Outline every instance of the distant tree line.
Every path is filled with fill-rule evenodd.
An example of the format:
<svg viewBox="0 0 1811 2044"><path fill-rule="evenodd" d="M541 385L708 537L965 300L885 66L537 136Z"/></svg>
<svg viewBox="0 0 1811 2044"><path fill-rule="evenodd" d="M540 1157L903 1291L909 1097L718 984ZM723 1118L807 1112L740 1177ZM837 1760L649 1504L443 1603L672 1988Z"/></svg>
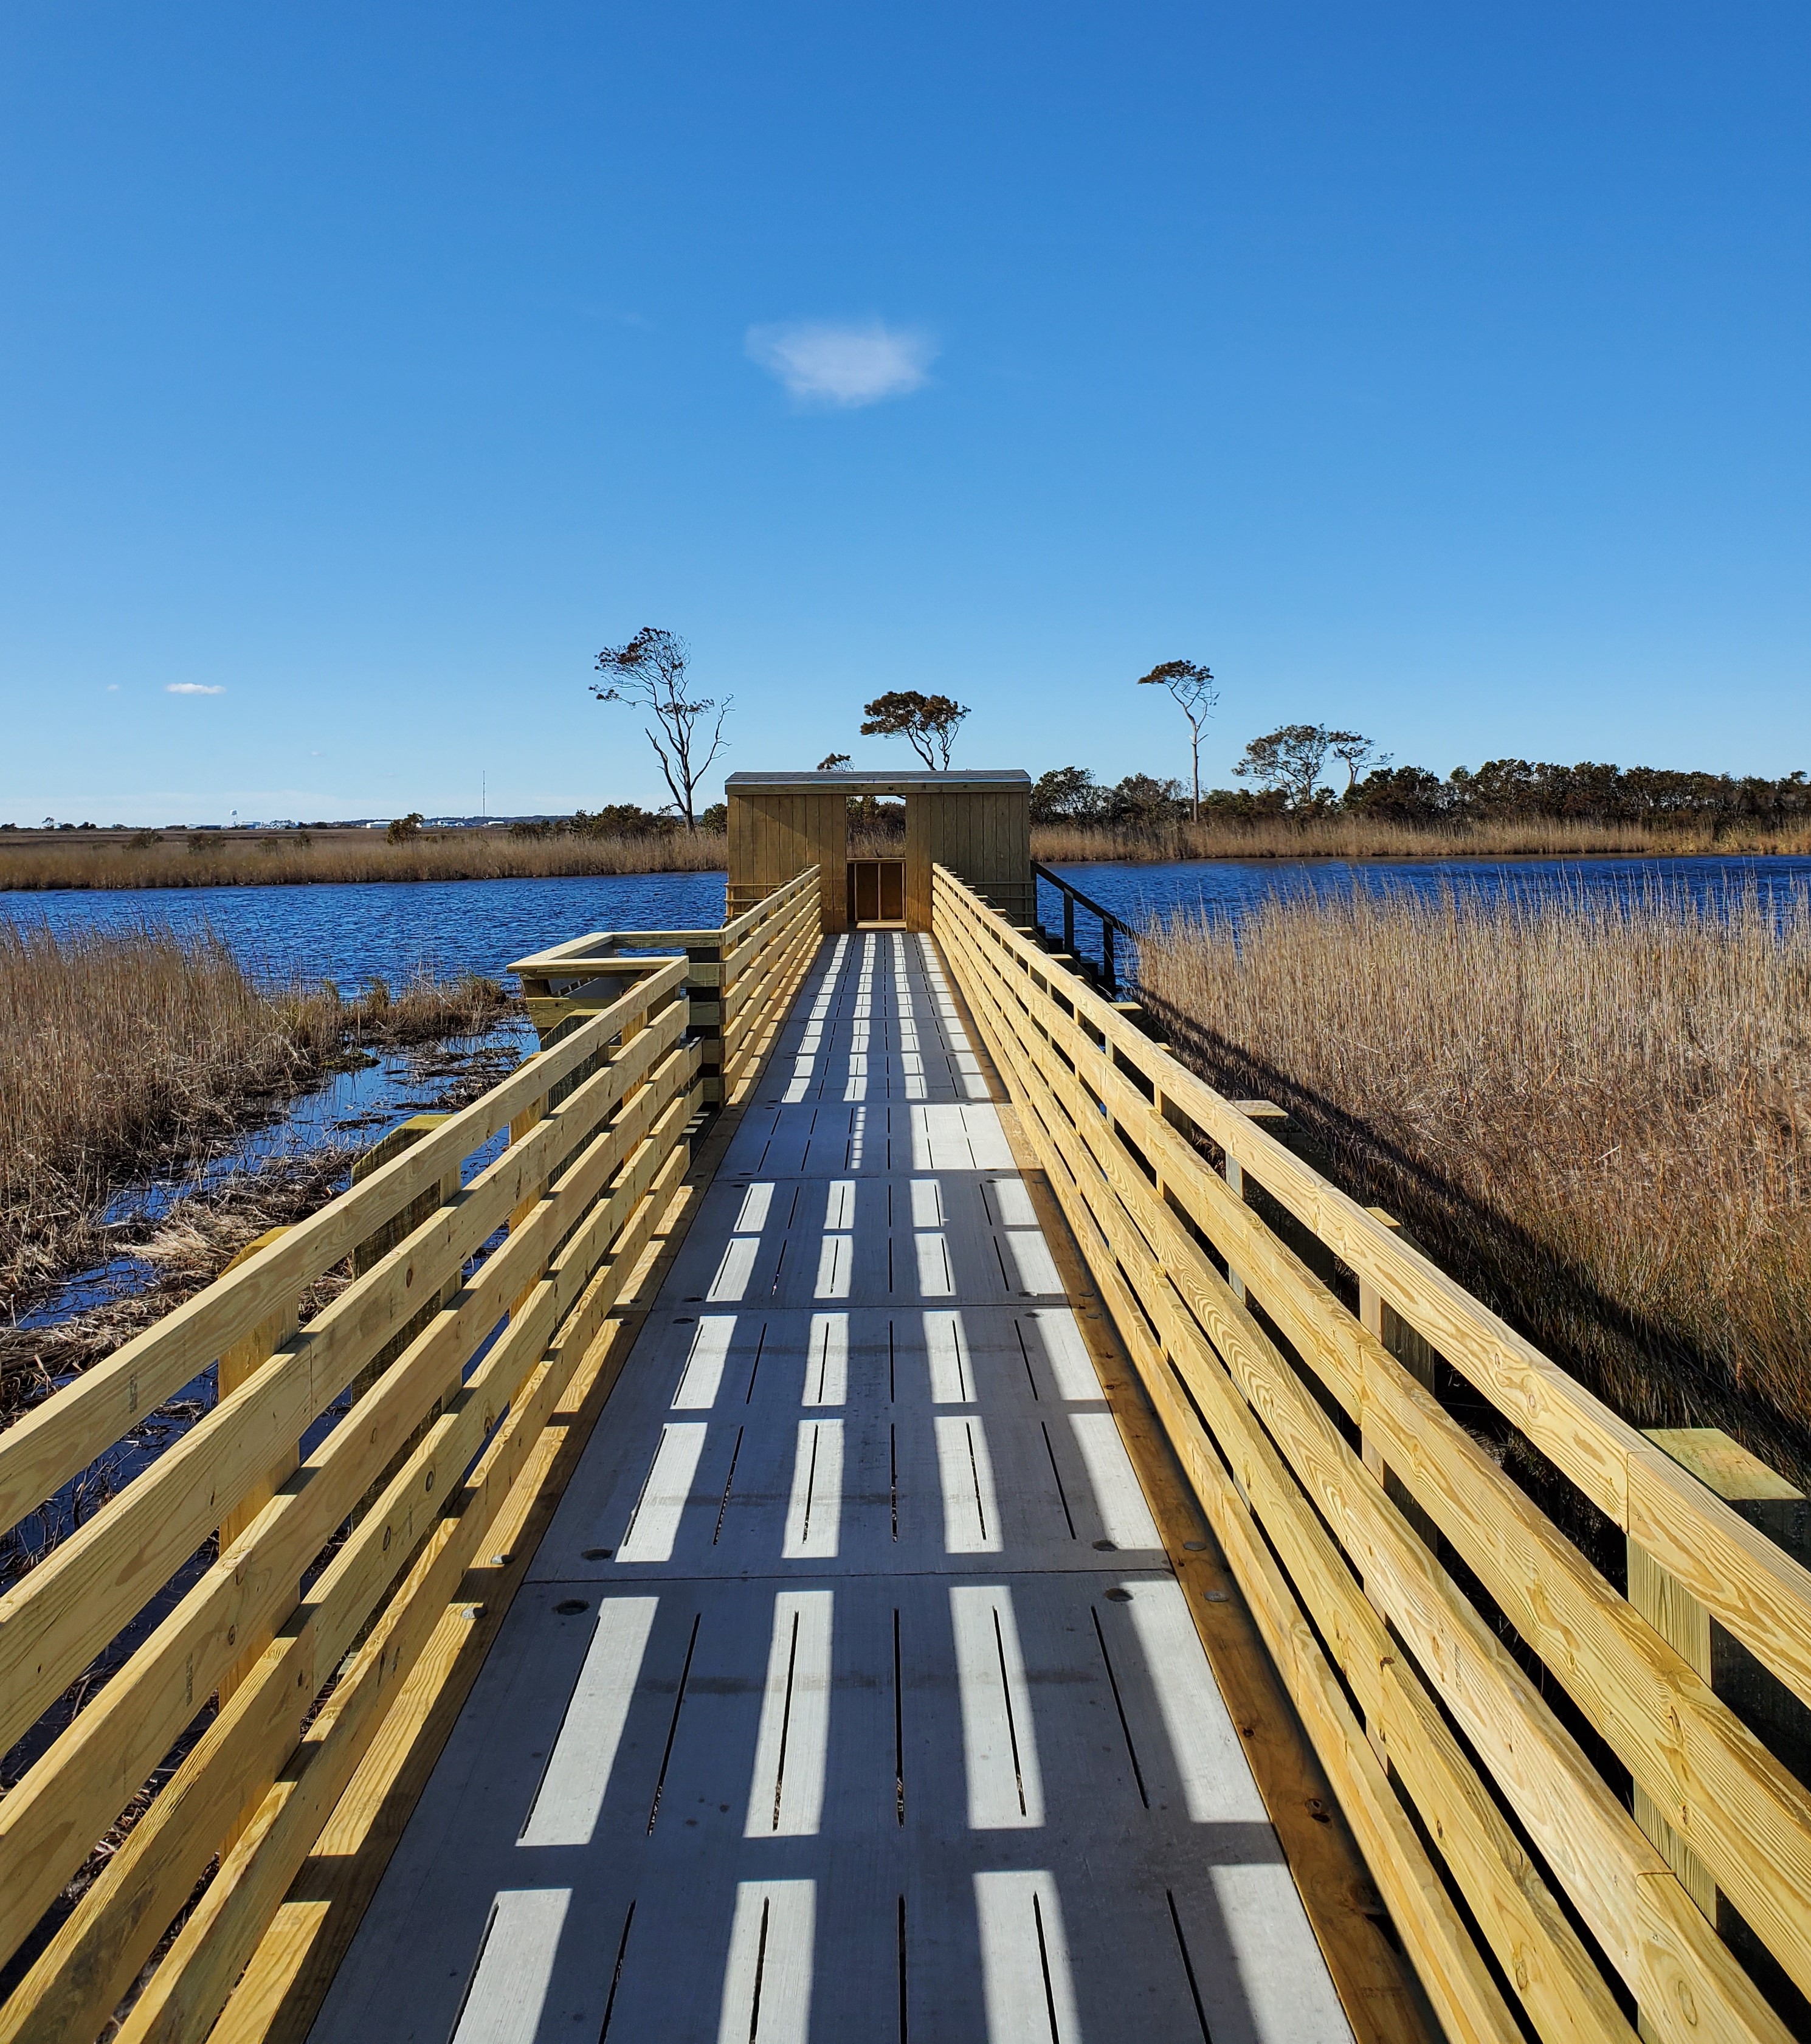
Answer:
<svg viewBox="0 0 1811 2044"><path fill-rule="evenodd" d="M1202 790L1199 816L1215 821L1285 818L1301 822L1353 814L1409 825L1561 818L1602 823L1782 821L1811 815L1811 784L1802 770L1775 778L1585 762L1573 765L1501 758L1442 777L1425 768L1380 763L1359 778L1364 743L1354 734L1326 733L1317 727L1288 727L1253 743L1234 771L1251 785ZM1180 780L1135 773L1111 786L1100 785L1086 767L1067 766L1043 773L1033 786L1032 821L1149 830L1187 820L1195 806L1191 791ZM1351 740L1360 759L1348 759L1348 785L1340 791L1320 782L1318 771L1337 736ZM1306 747L1289 737L1304 730L1318 735ZM1318 744L1321 759L1305 759Z"/></svg>
<svg viewBox="0 0 1811 2044"><path fill-rule="evenodd" d="M508 825L509 836L520 840L543 840L572 836L612 839L635 836L665 836L687 827L670 809L649 810L632 801L604 805L596 813L577 809L571 817L520 820ZM727 803L720 801L697 810L692 828L706 831L721 831L727 828Z"/></svg>

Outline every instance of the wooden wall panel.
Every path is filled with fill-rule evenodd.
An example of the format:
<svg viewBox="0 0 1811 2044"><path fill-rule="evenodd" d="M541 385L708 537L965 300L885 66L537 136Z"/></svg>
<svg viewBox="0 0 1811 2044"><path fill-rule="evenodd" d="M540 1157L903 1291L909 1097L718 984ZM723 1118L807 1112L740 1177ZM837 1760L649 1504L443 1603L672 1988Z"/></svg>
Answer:
<svg viewBox="0 0 1811 2044"><path fill-rule="evenodd" d="M1028 791L1023 790L954 790L947 793L914 791L907 796L907 915L910 928L930 928L931 866L942 863L984 895L1015 925L1030 923L1034 914L1034 882L1030 866Z"/></svg>
<svg viewBox="0 0 1811 2044"><path fill-rule="evenodd" d="M745 792L731 788L728 792L728 913L732 916L753 905L815 863L819 866L824 930L839 932L846 925L845 874L846 855L846 797L840 793L757 790Z"/></svg>

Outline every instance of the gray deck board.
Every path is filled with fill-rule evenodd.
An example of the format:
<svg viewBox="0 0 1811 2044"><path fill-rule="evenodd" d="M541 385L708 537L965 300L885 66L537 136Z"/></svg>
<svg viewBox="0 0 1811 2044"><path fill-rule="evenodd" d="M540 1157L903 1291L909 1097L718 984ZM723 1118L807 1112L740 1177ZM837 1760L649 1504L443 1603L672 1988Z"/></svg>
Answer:
<svg viewBox="0 0 1811 2044"><path fill-rule="evenodd" d="M861 935L826 944L676 1264L321 2011L317 2044L382 2037L463 2044L872 2038L1332 2044L1351 2034L1095 1375L933 950L918 937Z"/></svg>

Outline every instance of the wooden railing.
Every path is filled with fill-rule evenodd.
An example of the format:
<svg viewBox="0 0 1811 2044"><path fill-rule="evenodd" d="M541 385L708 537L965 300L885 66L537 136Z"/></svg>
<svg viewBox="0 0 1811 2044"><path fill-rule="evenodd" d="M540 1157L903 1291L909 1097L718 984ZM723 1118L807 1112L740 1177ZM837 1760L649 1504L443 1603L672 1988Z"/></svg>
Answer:
<svg viewBox="0 0 1811 2044"><path fill-rule="evenodd" d="M777 955L795 960L818 939L821 926L815 865L717 929L600 932L517 962L510 968L521 980L524 1000L545 1043L556 1040L557 1032L619 997L635 977L664 969L661 952L683 951L688 962L684 983L693 1034L703 1043L704 1099L715 1105L733 1089L771 1006L761 997L775 985L772 964Z"/></svg>
<svg viewBox="0 0 1811 2044"><path fill-rule="evenodd" d="M1084 973L1097 978L1111 997L1117 998L1120 991L1120 970L1116 939L1125 940L1126 948L1134 961L1137 932L1052 868L1034 862L1034 883L1041 879L1057 892L1061 906L1061 955L1073 959ZM1099 966L1076 947L1076 912L1078 908L1097 919L1100 955Z"/></svg>
<svg viewBox="0 0 1811 2044"><path fill-rule="evenodd" d="M467 1109L396 1131L348 1190L309 1220L274 1235L206 1289L48 1399L0 1437L0 1523L13 1528L219 1360L218 1404L0 1598L0 1750L37 1728L38 1756L0 1801L0 1942L17 1983L0 2010L0 2038L93 2038L159 1954L118 2034L132 2040L207 2036L374 1742L394 1738L397 1700L434 1643L482 1608L455 1603L469 1567L523 1511L512 1491L544 1467L543 1434L576 1379L592 1373L615 1308L674 1204L708 1093L734 1101L752 1080L762 1036L782 1014L819 934L815 873L716 932L676 933L689 955L629 964L586 939L584 980L620 977L606 1000L577 990L543 1030L544 1049ZM298 1332L297 1305L309 1285L350 1260L351 1283ZM507 1129L507 1147L462 1187L460 1166ZM87 1883L59 1924L59 1897L78 1876Z"/></svg>
<svg viewBox="0 0 1811 2044"><path fill-rule="evenodd" d="M1766 1669L1794 1712L1811 1700L1811 1573L1690 1473L1264 1130L1263 1105L1226 1101L1144 1034L1125 1005L1105 1000L939 866L934 879L934 934L1010 1088L1024 1128L1261 1629L1438 2017L1452 2038L1509 2039L1786 2039L1794 1994L1811 1994L1811 1795L1721 1696L1663 1606L1723 1629ZM1429 1389L1434 1355L1491 1404L1628 1540L1639 1610L1562 1532ZM1601 1767L1563 1719L1588 1727Z"/></svg>

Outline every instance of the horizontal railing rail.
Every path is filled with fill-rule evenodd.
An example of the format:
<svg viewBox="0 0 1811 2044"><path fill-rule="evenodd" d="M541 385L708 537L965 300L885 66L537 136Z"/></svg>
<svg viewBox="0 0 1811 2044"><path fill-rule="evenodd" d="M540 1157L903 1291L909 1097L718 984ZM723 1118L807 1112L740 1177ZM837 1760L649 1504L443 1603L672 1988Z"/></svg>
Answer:
<svg viewBox="0 0 1811 2044"><path fill-rule="evenodd" d="M544 1040L555 1040L559 1028L597 1012L639 977L659 974L666 964L657 952L685 952L684 987L694 1032L704 1044L704 1098L712 1105L723 1099L725 1085L733 1087L750 1029L761 1016L748 1009L754 989L744 978L756 960L772 958L777 941L792 955L801 942L815 942L821 921L814 865L718 929L601 932L518 961L509 968L520 980L525 1003Z"/></svg>
<svg viewBox="0 0 1811 2044"><path fill-rule="evenodd" d="M1716 1622L1798 1700L1811 1700L1811 1572L1431 1264L1383 1217L1347 1197L1262 1126L1270 1111L1223 1098L941 866L934 878L934 932L1021 1112L1023 1124L1261 1629L1439 2017L1453 2037L1572 2038L1650 2037L1782 2039L1792 2033L1773 2004L1811 1992L1811 1794L1711 1685L1707 1655L1682 1652L1668 1601ZM1627 1536L1639 1608L1590 1562L1430 1389L1436 1356L1484 1397ZM1600 1767L1567 1723L1588 1727L1613 1759Z"/></svg>
<svg viewBox="0 0 1811 2044"><path fill-rule="evenodd" d="M539 1469L540 1442L677 1201L702 1108L742 1097L819 937L814 873L717 931L680 932L686 957L639 961L629 973L595 938L561 950L579 959L581 993L543 1024L543 1050L468 1108L393 1131L343 1193L310 1218L267 1239L204 1291L0 1433L0 1517L13 1527L217 1360L218 1403L0 1597L0 1749L33 1735L36 1758L0 1800L0 1949L17 1981L0 2010L0 2038L95 2037L157 1955L118 2032L129 2038L205 2037L525 1474ZM298 1331L302 1292L349 1261L351 1281ZM507 1129L503 1151L465 1184L461 1167ZM604 999L581 989L614 976Z"/></svg>

